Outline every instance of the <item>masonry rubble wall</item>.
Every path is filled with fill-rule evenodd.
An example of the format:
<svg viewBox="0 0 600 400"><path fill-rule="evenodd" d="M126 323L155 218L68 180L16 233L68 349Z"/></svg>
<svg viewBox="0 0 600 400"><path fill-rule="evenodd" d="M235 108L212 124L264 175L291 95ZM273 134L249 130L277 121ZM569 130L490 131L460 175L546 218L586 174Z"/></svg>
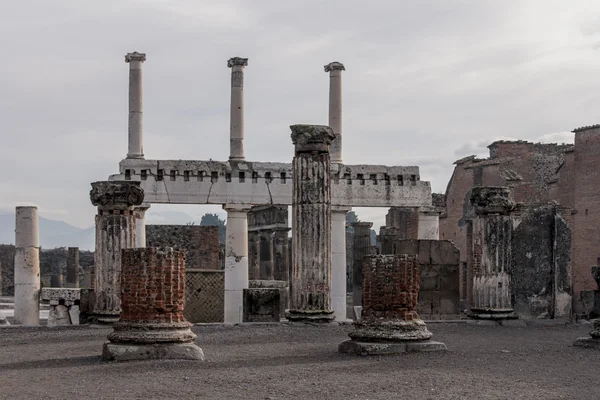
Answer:
<svg viewBox="0 0 600 400"><path fill-rule="evenodd" d="M175 225L146 225L146 235L147 247L172 247L186 250L186 268L191 269L216 270L220 269L220 261L219 232L217 226Z"/></svg>

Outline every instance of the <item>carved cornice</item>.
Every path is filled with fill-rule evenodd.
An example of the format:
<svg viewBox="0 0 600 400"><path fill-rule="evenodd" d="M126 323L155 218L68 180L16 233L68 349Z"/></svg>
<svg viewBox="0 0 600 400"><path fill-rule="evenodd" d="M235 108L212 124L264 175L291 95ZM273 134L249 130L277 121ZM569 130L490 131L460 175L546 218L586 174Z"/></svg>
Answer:
<svg viewBox="0 0 600 400"><path fill-rule="evenodd" d="M142 205L144 198L144 192L140 185L141 183L137 181L101 181L92 183L92 189L90 192L90 199L93 205L102 210L130 210L132 207Z"/></svg>

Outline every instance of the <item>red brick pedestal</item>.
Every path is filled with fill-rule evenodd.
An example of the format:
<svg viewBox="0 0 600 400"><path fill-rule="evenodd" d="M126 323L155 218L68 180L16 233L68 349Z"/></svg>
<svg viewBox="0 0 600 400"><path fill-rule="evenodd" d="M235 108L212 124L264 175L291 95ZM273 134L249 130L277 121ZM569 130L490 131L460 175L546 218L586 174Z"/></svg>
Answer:
<svg viewBox="0 0 600 400"><path fill-rule="evenodd" d="M104 345L103 358L109 360L170 359L183 359L204 360L203 352L194 342L196 336L189 328L193 325L186 321L183 315L185 300L185 250L148 248L122 249L121 265L121 319L113 325L114 331L108 335L109 342Z"/></svg>
<svg viewBox="0 0 600 400"><path fill-rule="evenodd" d="M340 344L339 351L345 353L350 353L362 355L403 353L409 351L423 351L446 350L446 346L442 343L430 341L432 334L427 328L425 322L420 319L416 311L418 299L420 276L420 267L415 256L407 255L370 255L364 257L362 274L363 280L363 309L361 319L353 323L354 329L349 335L351 339Z"/></svg>

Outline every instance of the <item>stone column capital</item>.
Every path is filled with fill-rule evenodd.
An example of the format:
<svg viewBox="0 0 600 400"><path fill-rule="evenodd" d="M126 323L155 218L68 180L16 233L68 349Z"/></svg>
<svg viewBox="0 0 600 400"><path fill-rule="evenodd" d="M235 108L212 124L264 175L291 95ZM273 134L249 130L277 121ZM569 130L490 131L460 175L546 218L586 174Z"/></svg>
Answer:
<svg viewBox="0 0 600 400"><path fill-rule="evenodd" d="M140 186L142 182L136 181L99 181L91 183L92 189L90 192L90 199L93 205L98 207L99 210L131 210L135 206L140 206L143 202L144 198L144 194L143 190Z"/></svg>
<svg viewBox="0 0 600 400"><path fill-rule="evenodd" d="M235 57L228 59L227 64L228 68L231 68L235 66L239 66L244 67L248 65L248 58Z"/></svg>
<svg viewBox="0 0 600 400"><path fill-rule="evenodd" d="M128 63L135 61L144 62L146 59L146 54L144 53L133 52L131 53L127 53L125 56L125 62Z"/></svg>
<svg viewBox="0 0 600 400"><path fill-rule="evenodd" d="M291 132L292 130L291 137L292 141L295 146L295 154L297 155L301 153L311 153L315 151L323 153L329 152L329 147L331 143L335 138L335 135L333 131L329 126L321 125L296 124L290 126Z"/></svg>
<svg viewBox="0 0 600 400"><path fill-rule="evenodd" d="M345 68L343 64L337 61L334 61L324 66L324 70L325 72L338 71L345 71Z"/></svg>
<svg viewBox="0 0 600 400"><path fill-rule="evenodd" d="M246 204L224 204L222 207L225 211L230 212L241 212L248 213L252 207L252 205Z"/></svg>

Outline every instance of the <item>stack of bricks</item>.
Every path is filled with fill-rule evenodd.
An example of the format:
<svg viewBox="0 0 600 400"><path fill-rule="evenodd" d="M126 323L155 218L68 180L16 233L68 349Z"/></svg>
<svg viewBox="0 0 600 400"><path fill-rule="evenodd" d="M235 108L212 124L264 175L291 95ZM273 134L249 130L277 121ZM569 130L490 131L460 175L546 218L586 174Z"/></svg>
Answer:
<svg viewBox="0 0 600 400"><path fill-rule="evenodd" d="M147 251L122 251L122 265L127 267L122 269L121 280L122 289L121 300L121 322L143 322L164 323L185 322L183 314L185 297L185 251L168 249L163 251L148 247Z"/></svg>
<svg viewBox="0 0 600 400"><path fill-rule="evenodd" d="M197 336L189 328L193 325L185 320L183 313L185 301L185 251L168 248L163 249L151 248L122 249L121 294L121 320L113 325L114 331L108 335L109 342L104 345L103 358L107 360L174 359L183 359L204 360L203 351L193 343Z"/></svg>

